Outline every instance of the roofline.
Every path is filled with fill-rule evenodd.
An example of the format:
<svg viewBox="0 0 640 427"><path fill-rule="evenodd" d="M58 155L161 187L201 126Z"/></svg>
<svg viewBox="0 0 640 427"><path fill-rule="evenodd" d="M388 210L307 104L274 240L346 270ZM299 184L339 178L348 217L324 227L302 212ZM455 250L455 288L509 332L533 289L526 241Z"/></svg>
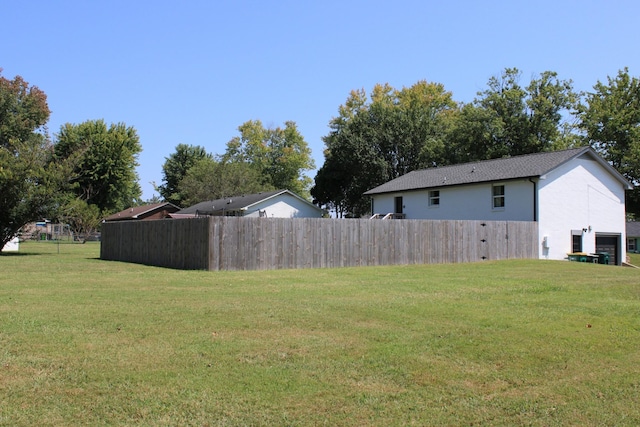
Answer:
<svg viewBox="0 0 640 427"><path fill-rule="evenodd" d="M203 212L203 214L212 214L216 212L243 212L259 204L279 196L283 194L287 194L319 211L325 213L324 209L320 208L302 197L286 189L281 190L276 190L266 191L259 193L251 194L251 196L255 195L259 195L263 193L274 193L251 203L233 208L224 208L226 207L210 210L196 210L196 212ZM227 199L233 199L239 197L245 197L243 196L231 196ZM206 201L200 203L208 203L214 201ZM228 198L216 199L217 200L224 200Z"/></svg>
<svg viewBox="0 0 640 427"><path fill-rule="evenodd" d="M597 162L611 173L616 179L622 183L626 190L631 190L635 188L626 178L605 160L591 147L585 147L589 149L585 152L589 152L590 156L594 158ZM584 152L580 154L581 156Z"/></svg>
<svg viewBox="0 0 640 427"><path fill-rule="evenodd" d="M369 192L362 193L365 195L373 196L383 194L402 193L420 191L435 189L436 190L444 188L450 188L464 186L481 185L489 183L498 183L512 181L526 180L530 180L534 178L541 178L537 175L532 175L530 176L524 176L509 178L497 179L485 180L487 181L470 182L453 184L414 188L409 189L388 191L379 192L368 194Z"/></svg>
<svg viewBox="0 0 640 427"><path fill-rule="evenodd" d="M534 178L545 179L547 174L561 166L587 153L592 159L596 161L624 186L626 190L631 190L635 188L629 181L604 159L590 146L585 146L574 155L563 162L556 165L552 168L539 175L525 176L501 179L493 179L471 183L464 183L447 185L433 186L427 186L402 190L380 191L372 192L376 187L363 193L363 195L368 196L413 191L417 191L434 188L442 188L485 183L501 182L506 181L522 179L530 179ZM469 165L499 159L487 159L485 160L449 165L447 166L459 166L469 164ZM521 156L527 156L533 154L542 154L545 152L539 152ZM425 169L418 169L417 171Z"/></svg>
<svg viewBox="0 0 640 427"><path fill-rule="evenodd" d="M142 215L149 212L159 208L164 207L168 205L170 205L176 208L176 209L180 209L179 207L175 205L170 202L165 202L163 203L159 203L154 207L141 212L131 217L134 218L138 218L138 216Z"/></svg>
<svg viewBox="0 0 640 427"><path fill-rule="evenodd" d="M119 216L115 218L117 218L128 219L126 218L136 219L140 216L159 208L164 207L168 205L172 206L177 209L180 210L180 208L172 203L170 202L162 202L160 203L152 204L154 207L145 210L140 212L135 215L129 216ZM117 214L124 211L132 209L135 207L131 207L122 211L112 214L104 218L102 220L112 217Z"/></svg>
<svg viewBox="0 0 640 427"><path fill-rule="evenodd" d="M307 200L292 192L289 190L286 189L278 191L270 196L236 210L246 210L251 207L258 204L273 198L281 195L287 193L297 199L317 209L318 210L323 211L323 210Z"/></svg>

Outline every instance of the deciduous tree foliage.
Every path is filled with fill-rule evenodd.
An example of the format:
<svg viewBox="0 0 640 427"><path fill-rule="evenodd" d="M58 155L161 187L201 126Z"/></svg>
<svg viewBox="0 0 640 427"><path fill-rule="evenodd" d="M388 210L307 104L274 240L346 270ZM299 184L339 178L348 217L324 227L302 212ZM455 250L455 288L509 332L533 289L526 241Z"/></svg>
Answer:
<svg viewBox="0 0 640 427"><path fill-rule="evenodd" d="M547 71L541 74L539 78L533 78L525 88L519 84L521 73L517 68L508 68L498 77L492 77L488 82L488 88L480 93L473 102L462 107L450 134L449 159L450 163L456 163L519 155L565 148L577 141L568 137L570 123L565 120L577 109L578 96L573 90L571 80L560 80L555 72Z"/></svg>
<svg viewBox="0 0 640 427"><path fill-rule="evenodd" d="M331 133L323 138L325 145L325 163L316 175L315 184L311 192L316 202L336 211L339 216L348 215L360 216L369 211L369 200L361 195L370 188L414 170L434 163L441 164L446 161L446 136L457 105L442 85L421 81L410 87L397 90L386 84L374 86L368 101L364 91L352 91L346 102L339 110L339 115L330 122Z"/></svg>
<svg viewBox="0 0 640 427"><path fill-rule="evenodd" d="M262 186L278 189L287 189L304 197L308 197L309 188L312 180L304 174L315 167L310 148L298 130L294 121L285 121L285 127L265 128L259 120L245 122L238 128L240 135L233 138L228 142L226 150L220 159L222 163L245 163L256 170L260 176Z"/></svg>
<svg viewBox="0 0 640 427"><path fill-rule="evenodd" d="M207 159L211 160L213 156L207 153L203 147L184 144L178 144L175 149L175 152L165 159L165 162L162 167L163 179L163 184L156 189L166 201L185 207L189 204L183 199L191 197L188 195L182 197L179 187L181 182L191 168L202 159Z"/></svg>
<svg viewBox="0 0 640 427"><path fill-rule="evenodd" d="M181 196L184 206L190 206L208 200L214 200L232 196L257 193L274 189L268 185L263 184L262 178L256 169L251 167L248 163L240 162L219 162L209 157L204 157L195 163L187 172L178 185L178 191Z"/></svg>
<svg viewBox="0 0 640 427"><path fill-rule="evenodd" d="M86 237L99 228L103 217L97 205L89 204L85 201L76 197L71 198L62 205L59 213L60 219L69 225L74 234Z"/></svg>
<svg viewBox="0 0 640 427"><path fill-rule="evenodd" d="M92 120L76 125L67 123L61 127L55 147L56 158L65 159L75 154L79 154L80 158L74 170L74 176L72 180L74 195L90 205L96 205L103 214L115 212L134 205L141 195L136 169L138 156L142 149L136 130L121 123L108 125L102 120Z"/></svg>
<svg viewBox="0 0 640 427"><path fill-rule="evenodd" d="M29 222L40 220L48 215L57 206L60 192L64 187L68 169L65 163L53 163L53 147L49 139L45 126L50 114L45 93L35 86L30 86L20 75L11 80L0 75L0 249L15 236L21 227Z"/></svg>
<svg viewBox="0 0 640 427"><path fill-rule="evenodd" d="M573 90L571 81L560 80L555 72L545 72L524 87L519 84L520 72L512 68L489 80L488 87L470 104L457 104L441 84L421 81L410 87L396 90L388 85L375 85L368 101L364 91L352 91L347 101L339 110L339 116L330 122L331 132L325 138L325 162L316 175L312 195L317 202L335 210L339 215L346 212L358 216L368 213L368 201L361 195L367 190L413 170L435 166L565 148L578 142L567 118L575 111L578 99Z"/></svg>
<svg viewBox="0 0 640 427"><path fill-rule="evenodd" d="M597 151L614 167L636 186L634 190L627 193L627 211L637 218L640 217L640 191L637 186L640 185L640 79L630 76L627 68L619 71L616 77L608 77L606 84L599 81L593 87L594 91L586 94L585 104L580 107L580 128L584 133L585 141Z"/></svg>

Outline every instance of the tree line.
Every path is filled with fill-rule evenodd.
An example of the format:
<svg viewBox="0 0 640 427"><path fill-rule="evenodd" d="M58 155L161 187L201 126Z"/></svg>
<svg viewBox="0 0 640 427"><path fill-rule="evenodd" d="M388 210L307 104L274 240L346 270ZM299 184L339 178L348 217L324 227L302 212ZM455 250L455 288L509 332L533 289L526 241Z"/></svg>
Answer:
<svg viewBox="0 0 640 427"><path fill-rule="evenodd" d="M308 145L292 120L281 127L267 128L258 120L247 121L238 127L238 135L227 142L225 152L220 154L209 153L200 145L178 144L162 165L162 182L155 187L162 199L184 207L204 200L281 188L293 191L336 213L340 217L366 215L369 210L369 201L362 196L365 191L413 170L458 163L590 145L637 187L627 194L627 211L630 216L640 216L640 81L625 68L605 82L598 81L590 92L575 92L572 81L560 79L555 72L545 71L522 86L520 70L509 68L491 79L470 103L457 102L443 84L424 81L399 89L383 84L375 85L369 94L363 89L352 91L329 124L329 132L324 138L324 162L313 180L305 174L315 168ZM45 93L18 76L10 80L2 76L0 68L0 248L26 223L50 216L70 224L78 232L87 232L98 227L101 219L111 213L143 203L135 169L142 148L135 128L122 123L108 125L102 120L91 120L78 124L64 124L52 139L46 126L50 114Z"/></svg>

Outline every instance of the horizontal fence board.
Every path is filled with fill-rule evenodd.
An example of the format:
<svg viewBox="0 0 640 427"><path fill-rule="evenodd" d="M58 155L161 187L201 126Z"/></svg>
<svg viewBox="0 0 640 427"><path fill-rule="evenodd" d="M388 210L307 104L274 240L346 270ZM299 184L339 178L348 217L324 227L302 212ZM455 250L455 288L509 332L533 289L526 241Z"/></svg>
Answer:
<svg viewBox="0 0 640 427"><path fill-rule="evenodd" d="M181 269L228 270L260 270L415 264L454 263L521 258L537 259L538 224L534 222L498 221L369 220L365 219L293 219L271 218L207 217L203 218L108 222L102 225L101 259L123 261Z"/></svg>

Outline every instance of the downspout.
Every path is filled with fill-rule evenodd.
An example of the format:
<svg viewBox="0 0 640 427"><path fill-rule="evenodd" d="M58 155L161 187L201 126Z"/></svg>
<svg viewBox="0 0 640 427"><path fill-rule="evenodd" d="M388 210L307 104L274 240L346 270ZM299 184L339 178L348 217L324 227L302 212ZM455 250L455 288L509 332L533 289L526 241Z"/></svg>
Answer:
<svg viewBox="0 0 640 427"><path fill-rule="evenodd" d="M529 180L533 185L533 221L536 222L538 221L537 216L537 208L538 203L537 188L537 183L531 178L529 178Z"/></svg>

